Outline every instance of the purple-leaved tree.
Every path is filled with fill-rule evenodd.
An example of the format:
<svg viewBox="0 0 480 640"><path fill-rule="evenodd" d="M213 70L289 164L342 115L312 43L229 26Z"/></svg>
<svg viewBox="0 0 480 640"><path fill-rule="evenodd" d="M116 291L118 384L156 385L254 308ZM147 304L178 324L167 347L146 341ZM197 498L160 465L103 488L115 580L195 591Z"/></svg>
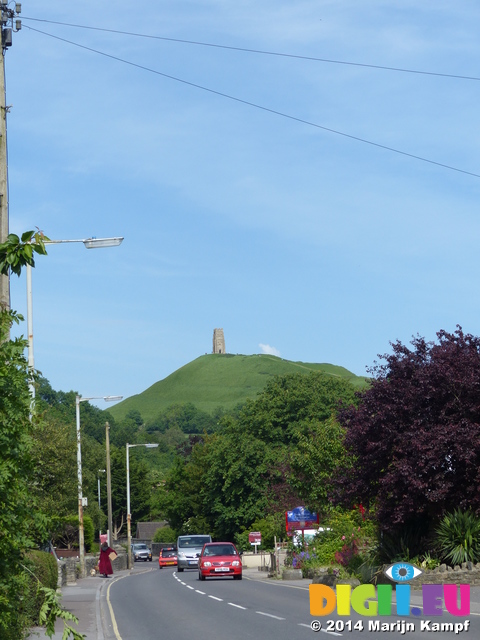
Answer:
<svg viewBox="0 0 480 640"><path fill-rule="evenodd" d="M422 521L433 524L447 511L469 507L480 514L480 339L464 332L458 325L454 334L438 331L436 343L427 342L421 337L413 338L411 349L398 342L392 343L393 354L382 356L382 363L372 367L373 380L358 408L349 407L340 414L340 422L347 430L345 439L350 465L338 471L336 486L336 500L348 506L360 503L369 508L374 507L381 529L394 532L407 524Z"/></svg>

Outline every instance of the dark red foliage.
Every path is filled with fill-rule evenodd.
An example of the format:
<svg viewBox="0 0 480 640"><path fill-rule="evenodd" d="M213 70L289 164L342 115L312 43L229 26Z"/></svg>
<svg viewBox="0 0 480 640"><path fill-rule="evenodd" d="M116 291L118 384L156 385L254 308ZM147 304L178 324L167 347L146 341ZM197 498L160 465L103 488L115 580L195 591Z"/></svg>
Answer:
<svg viewBox="0 0 480 640"><path fill-rule="evenodd" d="M353 538L350 543L343 546L341 551L335 552L335 561L342 566L347 567L354 556L358 553L358 549L356 541Z"/></svg>
<svg viewBox="0 0 480 640"><path fill-rule="evenodd" d="M382 529L393 529L420 516L434 521L447 510L470 507L480 513L480 339L463 332L460 326L454 333L438 332L438 343L429 343L419 337L415 338L410 349L398 342L392 344L393 354L383 356L384 364L375 366L372 371L374 380L358 408L351 407L340 412L340 423L347 428L345 444L353 462L352 469L339 471L337 482L337 501L350 505L361 503L368 508L375 505Z"/></svg>

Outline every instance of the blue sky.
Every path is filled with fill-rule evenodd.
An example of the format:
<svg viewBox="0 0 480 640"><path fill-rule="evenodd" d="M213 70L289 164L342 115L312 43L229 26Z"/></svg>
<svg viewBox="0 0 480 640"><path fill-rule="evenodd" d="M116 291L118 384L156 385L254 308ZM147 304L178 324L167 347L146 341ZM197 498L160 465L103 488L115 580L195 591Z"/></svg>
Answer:
<svg viewBox="0 0 480 640"><path fill-rule="evenodd" d="M223 327L229 353L276 353L285 359L338 364L361 376L396 338L407 343L418 333L432 341L440 329L480 333L479 258L480 135L478 110L480 86L480 6L470 1L302 1L146 0L138 7L124 1L76 3L23 1L22 25L6 55L10 203L10 230L19 233L37 226L53 239L125 236L120 248L88 251L80 243L51 247L47 258L39 258L33 274L35 365L56 389L74 390L85 396L136 394L212 348L213 328ZM11 306L25 313L25 279L11 278ZM461 170L455 171L347 137L351 136ZM93 27L97 30L52 24L41 20ZM393 71L373 67L393 67L431 74ZM147 38L110 32L115 30L157 37ZM229 47L195 45L172 40L185 40ZM285 55L266 55L233 48L266 51Z"/></svg>

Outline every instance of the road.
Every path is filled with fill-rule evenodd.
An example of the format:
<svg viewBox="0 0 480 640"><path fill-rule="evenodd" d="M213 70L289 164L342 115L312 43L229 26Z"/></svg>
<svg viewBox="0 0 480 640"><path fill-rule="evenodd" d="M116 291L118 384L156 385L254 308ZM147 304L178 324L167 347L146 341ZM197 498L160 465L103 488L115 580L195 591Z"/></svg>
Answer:
<svg viewBox="0 0 480 640"><path fill-rule="evenodd" d="M408 638L412 640L425 640L433 634L435 639L466 637L480 639L480 616L469 616L470 625L468 630L448 631L421 630L422 616L405 618L383 616L371 620L395 625L389 630L369 630L370 619L365 617L338 618L334 613L321 621L323 629L315 635L310 624L314 618L310 615L308 586L291 585L281 581L247 579L238 582L226 577L200 582L196 571L185 571L179 574L173 569L160 570L155 566L142 569L137 568L131 575L112 582L107 590L109 618L105 640L156 640L160 638L175 640L210 640L214 639L243 640L251 638L266 640L287 640L331 636L359 640L368 637ZM465 618L456 618L446 614L438 618L429 618L433 623L464 622ZM413 623L414 631L405 626L398 622ZM333 620L327 633L328 620Z"/></svg>

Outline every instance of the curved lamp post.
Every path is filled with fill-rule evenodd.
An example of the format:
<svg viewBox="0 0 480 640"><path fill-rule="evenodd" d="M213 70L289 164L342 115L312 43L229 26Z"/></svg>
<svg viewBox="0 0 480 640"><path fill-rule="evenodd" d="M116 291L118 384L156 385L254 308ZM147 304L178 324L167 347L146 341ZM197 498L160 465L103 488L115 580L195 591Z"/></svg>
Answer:
<svg viewBox="0 0 480 640"><path fill-rule="evenodd" d="M28 342L28 363L29 371L33 373L34 369L33 334L33 320L32 281L32 267L27 264L26 271L27 295L27 320ZM120 245L124 238L122 237L114 237L110 238L92 238L72 240L46 240L44 244L83 243L87 249L115 247ZM35 388L32 380L30 380L29 386L32 403L35 397Z"/></svg>
<svg viewBox="0 0 480 640"><path fill-rule="evenodd" d="M131 524L130 501L130 491L129 468L129 449L135 447L155 448L159 446L159 443L134 444L130 444L126 443L126 461L127 483L127 536L128 558L128 569L131 569L132 565L131 542Z"/></svg>
<svg viewBox="0 0 480 640"><path fill-rule="evenodd" d="M78 506L79 528L79 544L80 566L80 577L85 577L85 561L84 538L83 508L84 502L82 487L82 472L81 449L80 413L80 403L91 400L100 399L107 401L116 401L121 400L124 396L106 396L84 397L76 394L76 427L77 449L77 466L78 488Z"/></svg>

